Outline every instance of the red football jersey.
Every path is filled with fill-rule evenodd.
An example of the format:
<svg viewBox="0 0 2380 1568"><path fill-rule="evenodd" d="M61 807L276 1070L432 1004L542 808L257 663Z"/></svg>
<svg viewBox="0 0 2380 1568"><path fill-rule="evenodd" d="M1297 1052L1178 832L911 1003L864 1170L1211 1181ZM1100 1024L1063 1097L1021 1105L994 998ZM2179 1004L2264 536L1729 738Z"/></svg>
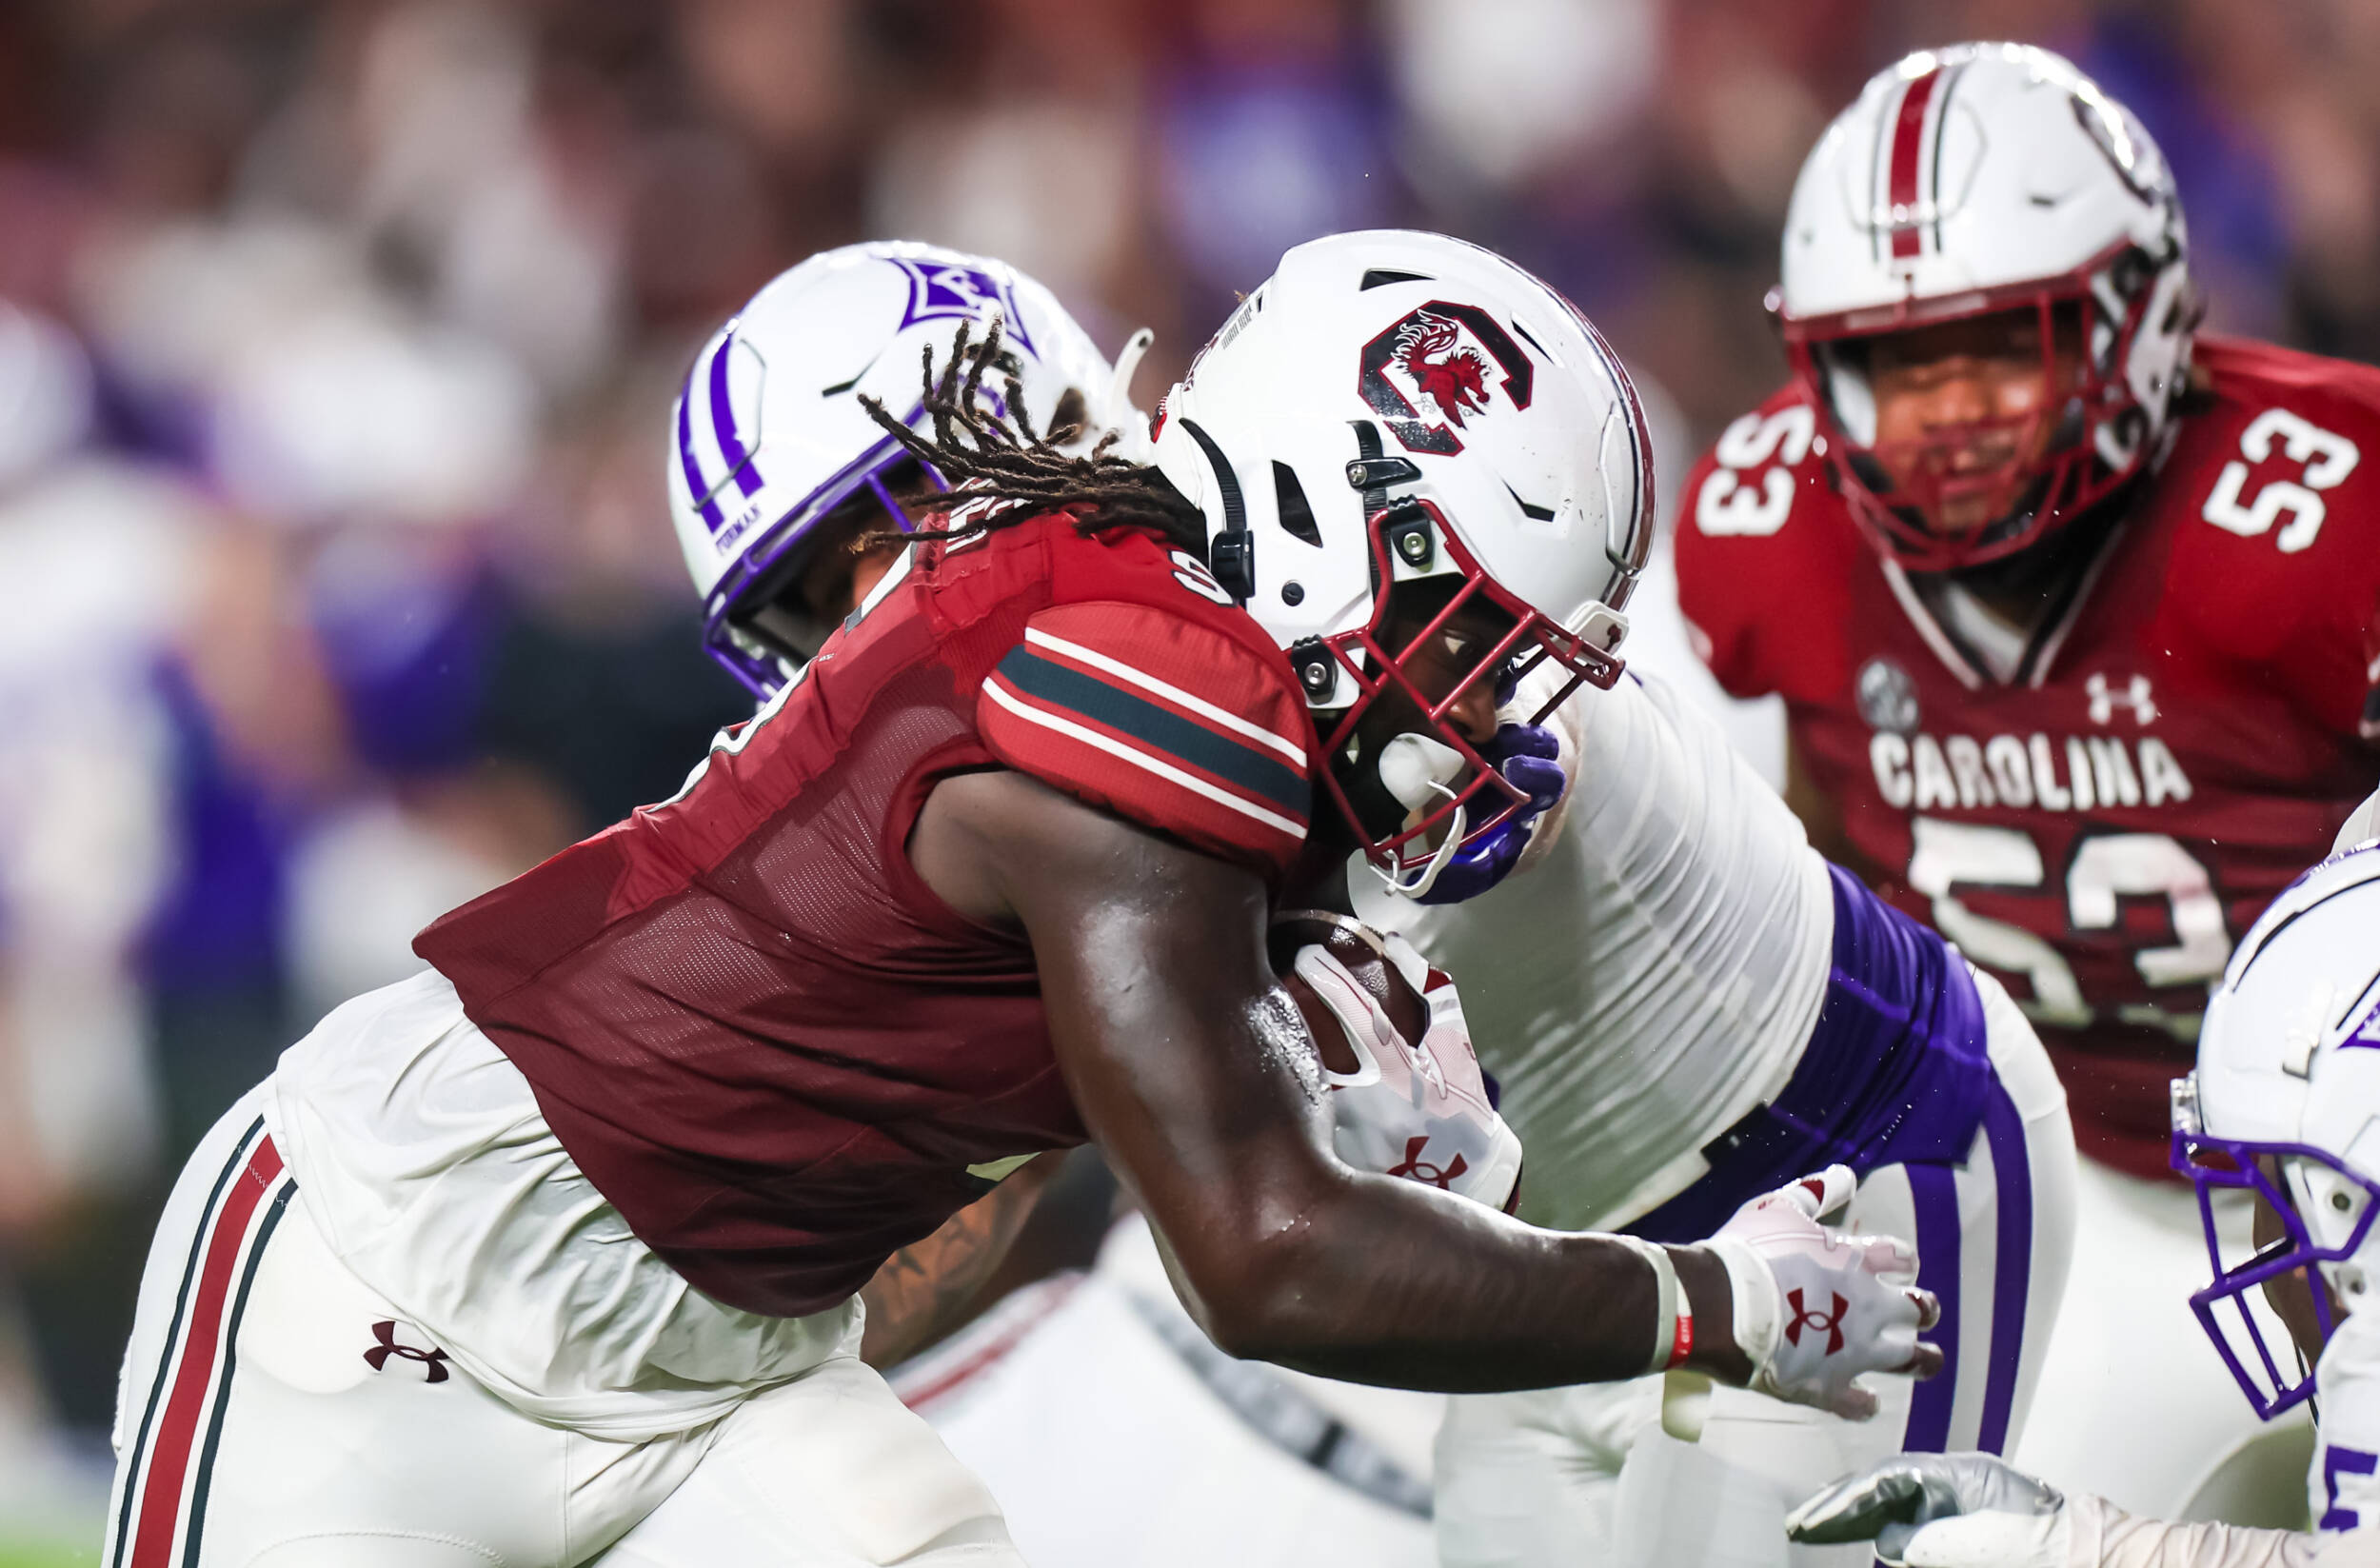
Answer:
<svg viewBox="0 0 2380 1568"><path fill-rule="evenodd" d="M2234 941L2286 883L2327 853L2332 835L2380 774L2375 621L2380 590L2380 371L2258 345L2202 337L2195 357L2212 390L2184 416L2169 458L2135 492L2112 539L2026 647L2013 681L1995 681L1958 629L1927 609L1906 575L1875 555L1835 489L1807 401L1791 388L1730 427L1687 480L1676 547L1682 605L1699 651L1730 692L1784 696L1793 748L1813 780L1840 806L1852 842L1891 878L1880 890L2001 978L2038 1023L2068 1088L2084 1151L2141 1174L2165 1170L2169 1081L2191 1066L2197 1023Z"/></svg>
<svg viewBox="0 0 2380 1568"><path fill-rule="evenodd" d="M859 1288L890 1252L924 1236L1033 1152L1079 1143L1085 1135L1054 1059L1029 945L958 916L922 883L905 855L909 828L937 780L1006 765L1278 881L1304 841L1313 742L1303 700L1283 655L1190 557L1136 529L1084 537L1061 514L1001 528L981 540L912 548L797 679L753 720L724 734L678 797L633 816L430 925L415 950L456 982L467 1013L526 1075L561 1143L645 1241L701 1290L745 1310L797 1316L837 1304Z"/></svg>

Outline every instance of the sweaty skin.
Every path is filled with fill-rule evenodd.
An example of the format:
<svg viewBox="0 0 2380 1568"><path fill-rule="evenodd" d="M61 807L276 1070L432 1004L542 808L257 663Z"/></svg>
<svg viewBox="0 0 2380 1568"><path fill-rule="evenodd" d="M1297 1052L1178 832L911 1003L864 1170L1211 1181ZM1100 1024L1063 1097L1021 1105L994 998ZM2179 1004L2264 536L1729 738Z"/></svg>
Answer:
<svg viewBox="0 0 2380 1568"><path fill-rule="evenodd" d="M923 1240L894 1254L862 1292L867 1315L862 1359L881 1369L890 1367L960 1326L977 1306L976 1294L1006 1254L1037 1201L1056 1162L1045 1161L1022 1168ZM848 615L897 558L901 546L884 546L854 554L847 545L867 523L863 520L822 541L811 563L794 587L807 612L827 624ZM1411 666L1416 683L1428 691L1450 689L1504 629L1492 616L1467 612L1414 657ZM1492 739L1497 725L1493 696L1483 685L1464 691L1448 716L1474 744ZM1365 732L1376 742L1399 729L1423 727L1418 708L1401 693L1395 693L1368 715ZM1298 1035L1283 1045L1280 1058L1298 1071L1308 1059ZM1402 646L1419 627L1392 629L1392 645ZM1284 1021L1259 1021L1258 1026L1275 1034L1287 1027Z"/></svg>
<svg viewBox="0 0 2380 1568"><path fill-rule="evenodd" d="M1179 1289L1199 1322L1222 1349L1343 1379L1449 1391L1495 1391L1636 1375L1655 1334L1652 1274L1624 1246L1591 1236L1544 1233L1421 1184L1353 1171L1327 1154L1313 1049L1265 959L1268 890L1255 874L1120 821L1016 772L995 770L946 778L929 795L909 842L912 863L929 886L964 917L1025 934L1035 950L1056 1056L1092 1134L1163 1241ZM1697 1322L1694 1367L1740 1383L1753 1370L1733 1340L1731 1295L1723 1265L1706 1250L1671 1249Z"/></svg>

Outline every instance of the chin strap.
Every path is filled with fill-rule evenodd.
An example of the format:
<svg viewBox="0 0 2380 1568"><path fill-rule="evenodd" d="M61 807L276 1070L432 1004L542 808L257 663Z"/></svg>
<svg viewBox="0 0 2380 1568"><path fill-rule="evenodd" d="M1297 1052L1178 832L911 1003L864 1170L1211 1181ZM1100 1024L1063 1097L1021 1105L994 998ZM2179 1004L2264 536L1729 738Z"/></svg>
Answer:
<svg viewBox="0 0 2380 1568"><path fill-rule="evenodd" d="M1392 872L1372 863L1371 868L1391 895L1418 901L1423 901L1458 852L1468 824L1466 808L1458 804L1451 824L1438 847L1418 870L1409 871L1405 858L1397 854L1397 869ZM1438 791L1451 799L1455 792L1442 785L1433 785Z"/></svg>

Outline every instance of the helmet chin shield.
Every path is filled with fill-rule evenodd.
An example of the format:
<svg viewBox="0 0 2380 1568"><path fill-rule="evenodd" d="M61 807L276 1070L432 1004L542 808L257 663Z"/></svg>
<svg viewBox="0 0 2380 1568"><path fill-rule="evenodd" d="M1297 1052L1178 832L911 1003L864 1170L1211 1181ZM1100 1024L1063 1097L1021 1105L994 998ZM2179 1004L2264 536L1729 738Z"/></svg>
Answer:
<svg viewBox="0 0 2380 1568"><path fill-rule="evenodd" d="M2268 1296L2275 1288L2305 1292L2320 1339L2326 1342L2338 1324L2331 1283L2339 1267L2352 1268L2380 1211L2380 1186L2327 1151L2311 1144L2211 1137L2200 1128L2194 1074L2174 1082L2172 1166L2195 1188L2213 1279L2190 1298L2192 1310L2260 1419L2269 1420L2316 1393L2311 1361L2288 1334ZM2251 1196L2282 1223L2284 1236L2244 1257L2230 1258L2217 1206L2230 1192ZM2336 1241L2315 1237L2303 1214L2325 1207L2351 1221Z"/></svg>

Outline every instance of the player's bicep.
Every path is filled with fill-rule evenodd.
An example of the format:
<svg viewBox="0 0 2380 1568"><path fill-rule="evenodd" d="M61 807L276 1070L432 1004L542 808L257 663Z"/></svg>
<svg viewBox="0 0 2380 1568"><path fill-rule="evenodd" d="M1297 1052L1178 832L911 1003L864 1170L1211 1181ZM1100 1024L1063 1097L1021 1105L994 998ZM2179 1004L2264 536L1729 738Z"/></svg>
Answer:
<svg viewBox="0 0 2380 1568"><path fill-rule="evenodd" d="M1267 1241L1291 1237L1295 1220L1346 1174L1326 1154L1319 1066L1297 1006L1277 984L1264 953L1268 893L1258 874L1098 811L1016 774L982 775L981 791L1001 796L1002 844L988 850L1006 896L1032 943L1055 1054L1086 1125L1165 1243L1186 1302L1211 1330L1240 1319L1265 1287Z"/></svg>
<svg viewBox="0 0 2380 1568"><path fill-rule="evenodd" d="M1089 806L1017 772L995 772L946 781L936 789L937 831L947 839L961 824L966 851L1032 943L1054 1048L1080 1109L1121 1176L1179 1248L1196 1244L1178 1229L1239 1222L1249 1193L1317 1172L1324 1159L1316 1124L1323 1087L1302 1020L1271 973L1264 943L1270 899L1257 873Z"/></svg>

